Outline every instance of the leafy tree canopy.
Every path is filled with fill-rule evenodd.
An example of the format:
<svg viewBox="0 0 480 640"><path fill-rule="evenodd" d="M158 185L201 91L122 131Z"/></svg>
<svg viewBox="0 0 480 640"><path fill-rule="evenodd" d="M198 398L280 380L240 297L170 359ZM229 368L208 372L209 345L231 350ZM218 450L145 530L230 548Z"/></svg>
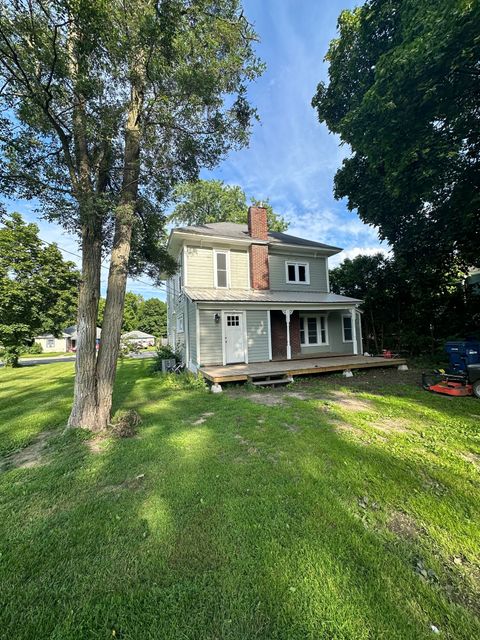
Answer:
<svg viewBox="0 0 480 640"><path fill-rule="evenodd" d="M58 335L75 313L79 275L73 263L64 261L56 244L44 245L38 236L38 227L33 224L26 224L18 213L8 217L3 217L4 226L0 228L0 343L4 348L10 363L16 366L21 348L30 344L36 335L46 332Z"/></svg>
<svg viewBox="0 0 480 640"><path fill-rule="evenodd" d="M125 296L125 303L123 313L122 328L122 332L127 332L137 330L146 332L158 337L166 335L166 304L161 300L154 298L144 300L142 296L128 291ZM99 304L98 325L102 328L105 305L105 299L101 297Z"/></svg>
<svg viewBox="0 0 480 640"><path fill-rule="evenodd" d="M352 152L335 176L335 196L347 197L349 209L356 209L363 220L378 227L381 237L388 240L410 265L433 265L436 273L451 268L456 269L456 263L479 265L480 227L479 189L480 183L480 113L478 106L480 87L478 26L480 22L480 3L460 0L368 0L365 4L351 11L342 11L338 21L339 37L331 42L326 58L329 63L329 82L319 84L312 103L320 119L350 147Z"/></svg>
<svg viewBox="0 0 480 640"><path fill-rule="evenodd" d="M188 225L201 225L206 223L221 222L247 223L248 206L246 194L239 186L227 185L221 180L199 180L192 182L186 182L178 184L174 192L174 198L177 203L170 219L176 223ZM286 220L274 212L272 207L266 199L263 203L267 210L269 230L283 232L289 227ZM252 200L251 205L259 204L259 200Z"/></svg>
<svg viewBox="0 0 480 640"><path fill-rule="evenodd" d="M247 98L247 85L264 70L253 49L257 36L244 14L240 0L104 0L72 1L18 0L0 3L0 80L2 107L0 114L0 192L8 196L40 199L43 214L78 234L82 244L82 271L78 308L78 341L74 401L68 425L103 430L109 422L128 273L146 273L155 279L177 267L164 250L164 210L176 182L196 179L202 167L211 168L223 159L229 150L246 145L256 113ZM102 253L110 256L108 289L98 358L95 347L95 325L97 320Z"/></svg>
<svg viewBox="0 0 480 640"><path fill-rule="evenodd" d="M167 333L167 308L165 302L156 298L151 298L144 301L140 307L138 316L137 329L153 335L157 337L164 337Z"/></svg>

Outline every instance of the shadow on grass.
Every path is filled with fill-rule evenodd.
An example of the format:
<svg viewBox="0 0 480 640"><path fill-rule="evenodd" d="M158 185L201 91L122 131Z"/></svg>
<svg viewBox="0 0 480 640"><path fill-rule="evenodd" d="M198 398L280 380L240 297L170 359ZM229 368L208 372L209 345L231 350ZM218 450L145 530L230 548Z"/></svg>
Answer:
<svg viewBox="0 0 480 640"><path fill-rule="evenodd" d="M107 441L101 454L92 454L86 444L89 435L73 431L56 440L57 453L48 467L12 472L5 484L6 506L17 505L11 522L2 521L3 627L8 637L112 637L137 638L236 639L375 638L430 638L430 624L436 624L448 638L465 639L479 636L480 628L470 611L450 603L439 588L422 582L413 570L414 547L409 556L380 526L373 513L365 522L357 500L367 493L389 508L402 507L422 486L414 467L395 455L342 438L315 409L304 402L301 431L294 433L284 427L299 411L295 403L282 407L263 407L241 399L219 398L197 392L160 391L154 379L130 379L128 374L118 383L115 404L137 406L145 420L137 439ZM200 425L192 424L205 413L213 413ZM152 395L160 394L152 406Z"/></svg>

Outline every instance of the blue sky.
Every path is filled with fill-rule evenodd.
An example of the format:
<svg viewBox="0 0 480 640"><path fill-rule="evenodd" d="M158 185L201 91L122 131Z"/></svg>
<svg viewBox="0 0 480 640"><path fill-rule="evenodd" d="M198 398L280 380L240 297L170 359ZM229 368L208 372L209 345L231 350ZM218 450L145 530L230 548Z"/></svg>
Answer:
<svg viewBox="0 0 480 640"><path fill-rule="evenodd" d="M362 223L356 214L348 211L344 201L336 201L333 196L333 176L348 152L318 119L310 104L318 82L327 79L327 66L323 61L330 40L335 37L337 18L342 9L350 8L359 3L346 0L244 0L245 14L253 22L261 40L257 48L258 55L266 62L267 68L262 77L249 88L249 97L258 110L260 123L255 124L248 148L231 153L216 170L202 173L202 177L222 179L227 183L240 185L250 198L269 199L275 210L289 220L289 233L342 247L346 250L332 259L330 264L338 264L343 258L377 251L381 247L375 229ZM17 201L8 207L20 211L27 219L37 221L42 239L57 242L61 247L78 254L76 239L66 234L57 226L35 218L32 204ZM146 297L165 297L162 290L149 285L144 276L141 282L130 280L127 288ZM108 272L104 268L102 278L103 290ZM65 258L76 259L66 253Z"/></svg>

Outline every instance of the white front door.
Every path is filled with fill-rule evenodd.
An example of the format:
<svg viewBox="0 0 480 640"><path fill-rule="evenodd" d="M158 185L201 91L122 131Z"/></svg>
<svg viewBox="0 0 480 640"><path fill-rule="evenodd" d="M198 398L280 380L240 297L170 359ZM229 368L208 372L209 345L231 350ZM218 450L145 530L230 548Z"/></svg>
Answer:
<svg viewBox="0 0 480 640"><path fill-rule="evenodd" d="M243 313L233 312L224 312L224 332L225 354L225 364L245 362L244 322L244 317Z"/></svg>

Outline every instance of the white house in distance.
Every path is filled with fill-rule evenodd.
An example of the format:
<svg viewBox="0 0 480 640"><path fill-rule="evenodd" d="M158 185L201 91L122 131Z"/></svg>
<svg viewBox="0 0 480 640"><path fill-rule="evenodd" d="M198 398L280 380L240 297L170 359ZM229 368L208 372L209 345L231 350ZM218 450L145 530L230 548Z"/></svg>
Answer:
<svg viewBox="0 0 480 640"><path fill-rule="evenodd" d="M76 325L64 329L60 337L56 337L52 334L42 334L34 338L34 341L42 346L43 352L72 352L76 351L77 339L78 338ZM96 340L97 348L99 347L101 334L101 328L97 326L96 335Z"/></svg>
<svg viewBox="0 0 480 640"><path fill-rule="evenodd" d="M135 344L142 348L146 348L148 347L155 346L155 336L149 334L142 331L135 330L122 334L121 339L123 341L127 341Z"/></svg>
<svg viewBox="0 0 480 640"><path fill-rule="evenodd" d="M330 293L327 260L342 249L318 242L268 230L266 209L262 207L249 207L248 224L216 223L172 229L167 248L179 264L178 272L167 281L167 315L169 344L181 351L184 361L191 370L210 365L230 365L303 359L321 356L355 355L362 353L361 321L357 307L361 300Z"/></svg>

